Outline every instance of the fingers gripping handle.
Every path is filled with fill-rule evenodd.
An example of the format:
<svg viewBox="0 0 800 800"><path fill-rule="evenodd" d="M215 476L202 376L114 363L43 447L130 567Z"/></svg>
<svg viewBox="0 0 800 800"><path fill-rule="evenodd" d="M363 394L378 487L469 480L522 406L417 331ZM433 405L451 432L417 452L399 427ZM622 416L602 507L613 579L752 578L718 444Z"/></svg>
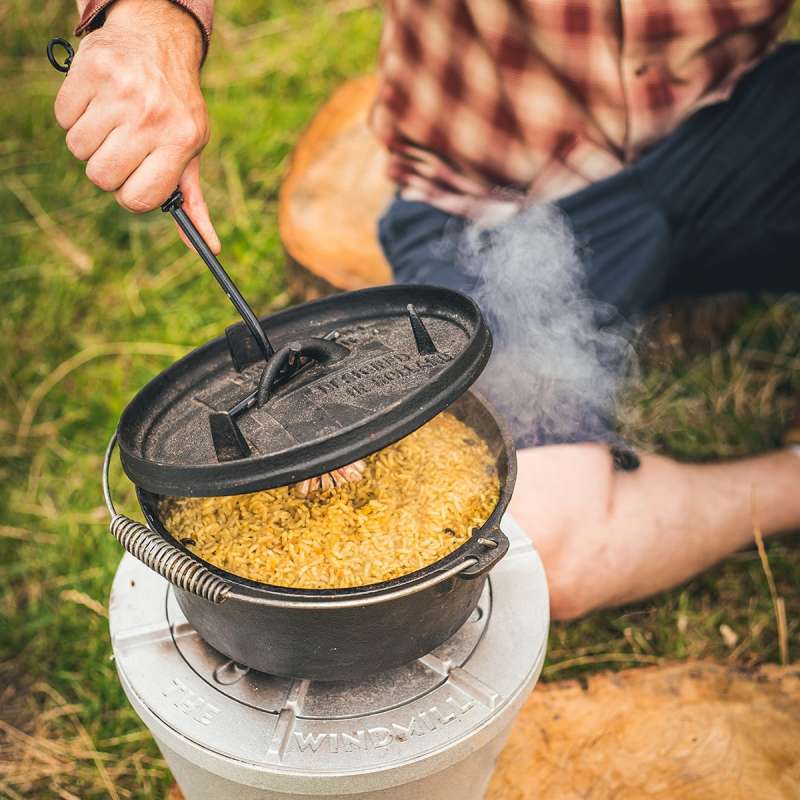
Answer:
<svg viewBox="0 0 800 800"><path fill-rule="evenodd" d="M144 525L117 512L111 499L108 479L111 455L116 444L116 433L111 439L107 448L103 468L103 488L106 504L111 516L110 531L125 550L175 586L216 604L225 602L231 590L231 586L209 570L198 560L190 554L180 550Z"/></svg>
<svg viewBox="0 0 800 800"><path fill-rule="evenodd" d="M188 215L183 209L183 196L180 189L176 189L162 205L162 211L170 213L214 276L240 315L256 342L265 360L268 361L275 351L263 330L254 312L201 235ZM60 37L51 39L47 46L47 56L50 63L59 72L68 73L75 54L74 50L68 41ZM56 56L56 47L62 48L66 54L62 62Z"/></svg>

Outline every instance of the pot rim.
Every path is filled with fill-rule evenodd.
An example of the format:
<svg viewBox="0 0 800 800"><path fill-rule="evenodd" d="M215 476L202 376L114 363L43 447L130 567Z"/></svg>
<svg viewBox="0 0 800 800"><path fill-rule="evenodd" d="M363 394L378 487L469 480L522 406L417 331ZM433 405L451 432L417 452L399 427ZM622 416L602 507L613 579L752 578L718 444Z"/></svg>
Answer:
<svg viewBox="0 0 800 800"><path fill-rule="evenodd" d="M506 475L500 486L500 492L496 505L482 526L475 528L466 542L437 561L422 568L390 580L361 586L335 589L305 589L279 586L256 581L229 572L201 558L168 532L157 513L158 495L136 486L137 500L150 528L180 551L189 555L213 574L230 584L233 590L232 595L244 601L301 608L328 607L335 603L360 604L367 602L377 602L409 594L456 576L477 562L486 549L477 541L500 528L500 521L510 501L517 475L516 451L513 440L504 422L494 408L481 393L469 388L447 410L451 410L461 401L476 403L488 416L496 427L501 448L497 456L498 462L504 454L506 462Z"/></svg>

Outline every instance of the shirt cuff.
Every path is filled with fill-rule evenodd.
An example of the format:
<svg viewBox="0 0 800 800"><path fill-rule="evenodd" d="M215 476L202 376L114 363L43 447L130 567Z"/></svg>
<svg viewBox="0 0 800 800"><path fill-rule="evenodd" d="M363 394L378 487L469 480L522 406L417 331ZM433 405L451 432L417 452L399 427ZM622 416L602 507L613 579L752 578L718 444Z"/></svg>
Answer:
<svg viewBox="0 0 800 800"><path fill-rule="evenodd" d="M207 52L212 28L213 10L213 0L170 0L175 4L179 6L194 17L201 32L203 43L203 61ZM115 0L89 0L75 30L75 34L79 36L86 32L94 30L102 26L107 9Z"/></svg>

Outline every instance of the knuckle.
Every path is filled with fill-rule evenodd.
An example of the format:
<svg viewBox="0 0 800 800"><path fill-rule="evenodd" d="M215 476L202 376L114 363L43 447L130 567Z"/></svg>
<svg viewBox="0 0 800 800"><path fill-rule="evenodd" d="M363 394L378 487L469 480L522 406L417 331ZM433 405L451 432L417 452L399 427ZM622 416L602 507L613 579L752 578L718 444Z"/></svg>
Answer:
<svg viewBox="0 0 800 800"><path fill-rule="evenodd" d="M118 185L114 178L113 172L107 162L95 161L90 160L86 167L86 175L91 182L104 191L112 191L116 189Z"/></svg>
<svg viewBox="0 0 800 800"><path fill-rule="evenodd" d="M59 92L54 102L54 115L59 126L63 129L68 129L69 125L69 121L67 115L67 107L69 100L68 96L66 94L66 89L62 88Z"/></svg>
<svg viewBox="0 0 800 800"><path fill-rule="evenodd" d="M124 186L116 192L115 197L120 206L133 213L139 214L148 212L156 208L159 204L141 193L134 190L128 189Z"/></svg>
<svg viewBox="0 0 800 800"><path fill-rule="evenodd" d="M141 109L140 120L139 124L144 127L148 127L162 123L168 114L169 109L160 93L150 90L145 93L140 103Z"/></svg>
<svg viewBox="0 0 800 800"><path fill-rule="evenodd" d="M67 148L73 156L80 160L86 160L90 154L88 154L79 134L75 132L75 128L71 128L66 135L65 140Z"/></svg>
<svg viewBox="0 0 800 800"><path fill-rule="evenodd" d="M146 92L146 83L143 81L140 73L134 73L124 70L114 74L113 82L114 88L117 94L122 97L129 100L135 100L140 103L142 95Z"/></svg>
<svg viewBox="0 0 800 800"><path fill-rule="evenodd" d="M178 146L185 150L194 151L203 145L205 134L204 126L194 120L184 120L176 130L175 135L175 141Z"/></svg>
<svg viewBox="0 0 800 800"><path fill-rule="evenodd" d="M118 69L119 65L119 59L113 48L96 43L87 54L87 58L85 62L85 67L94 76L104 76L115 75L118 80L126 76L126 71Z"/></svg>

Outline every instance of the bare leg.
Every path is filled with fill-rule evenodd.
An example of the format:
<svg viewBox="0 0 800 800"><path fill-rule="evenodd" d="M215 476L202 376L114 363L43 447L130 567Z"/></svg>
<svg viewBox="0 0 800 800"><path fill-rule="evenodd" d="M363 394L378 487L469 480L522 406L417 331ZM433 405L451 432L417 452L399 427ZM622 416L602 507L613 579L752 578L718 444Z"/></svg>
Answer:
<svg viewBox="0 0 800 800"><path fill-rule="evenodd" d="M680 583L753 541L753 497L757 521L764 536L800 528L800 455L785 450L740 461L709 465L682 464L660 456L644 454L639 471L614 473L607 448L598 444L549 446L529 449L519 452L519 477L510 510L537 545L549 578L553 618L562 619L578 617L594 609L637 600Z"/></svg>

